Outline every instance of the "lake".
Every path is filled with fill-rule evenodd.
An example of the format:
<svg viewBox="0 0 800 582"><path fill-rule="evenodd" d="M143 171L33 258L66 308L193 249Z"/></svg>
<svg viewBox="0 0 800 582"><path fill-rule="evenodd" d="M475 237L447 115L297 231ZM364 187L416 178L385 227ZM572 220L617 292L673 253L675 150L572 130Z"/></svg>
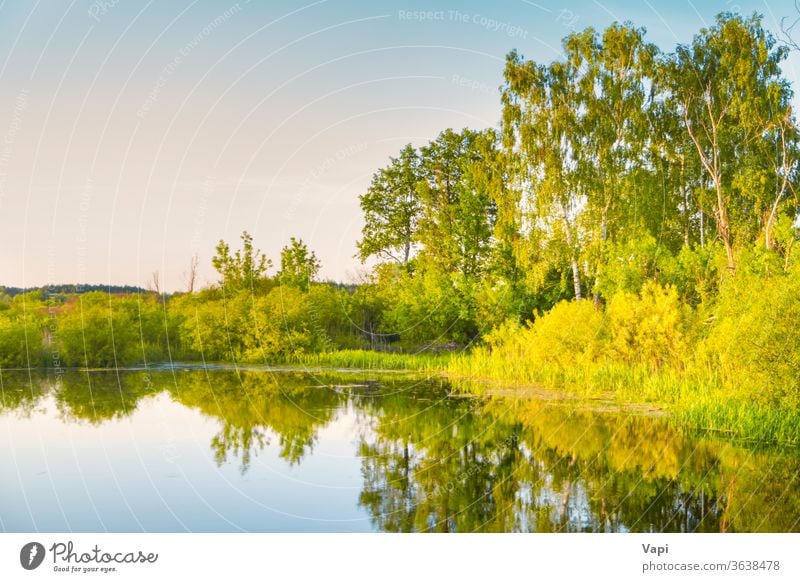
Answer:
<svg viewBox="0 0 800 582"><path fill-rule="evenodd" d="M666 416L542 397L466 396L443 380L400 374L175 368L156 371L68 372L61 375L2 371L0 413L0 530L8 532L237 532L360 532L364 531L511 532L800 532L800 451L794 448L748 446L675 428Z"/></svg>

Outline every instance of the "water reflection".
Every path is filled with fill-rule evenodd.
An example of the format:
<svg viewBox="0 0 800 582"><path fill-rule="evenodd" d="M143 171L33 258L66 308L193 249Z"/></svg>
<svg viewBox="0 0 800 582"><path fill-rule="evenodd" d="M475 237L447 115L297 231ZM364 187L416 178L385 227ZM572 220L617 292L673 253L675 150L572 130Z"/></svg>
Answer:
<svg viewBox="0 0 800 582"><path fill-rule="evenodd" d="M287 467L298 467L315 455L315 446L346 422L355 423L350 453L362 466L356 504L375 529L383 531L492 532L525 531L550 532L693 531L800 531L800 455L797 450L748 448L715 439L684 434L663 418L604 412L532 399L499 398L467 398L452 394L447 383L392 377L215 370L180 370L163 372L69 373L55 379L3 373L1 415L35 420L39 403L52 397L62 422L87 424L100 430L113 419L137 419L136 409L150 396L167 396L177 409L198 411L216 426L206 444L218 468L234 465L245 480L256 458L270 448Z"/></svg>

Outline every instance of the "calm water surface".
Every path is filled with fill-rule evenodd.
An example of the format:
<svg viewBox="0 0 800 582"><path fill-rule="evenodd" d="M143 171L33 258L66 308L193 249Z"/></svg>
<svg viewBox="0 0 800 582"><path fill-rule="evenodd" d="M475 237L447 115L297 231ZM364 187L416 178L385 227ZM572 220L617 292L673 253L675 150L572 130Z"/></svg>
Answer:
<svg viewBox="0 0 800 582"><path fill-rule="evenodd" d="M406 376L181 369L157 372L69 373L59 377L5 372L0 376L0 531L52 531L281 531L486 531L593 532L616 531L800 531L800 453L795 449L749 447L677 430L663 418L590 409L577 405L506 397L474 398L458 395L445 383Z"/></svg>

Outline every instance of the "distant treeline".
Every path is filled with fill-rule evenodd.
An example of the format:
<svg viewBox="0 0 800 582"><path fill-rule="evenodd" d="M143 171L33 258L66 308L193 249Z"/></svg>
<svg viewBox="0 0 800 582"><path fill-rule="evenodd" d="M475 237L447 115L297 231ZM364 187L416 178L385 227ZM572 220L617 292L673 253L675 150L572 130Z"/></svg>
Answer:
<svg viewBox="0 0 800 582"><path fill-rule="evenodd" d="M14 297L21 294L26 293L40 292L44 295L73 295L94 292L103 292L113 294L122 294L145 293L150 292L142 287L127 285L78 284L55 284L36 287L29 287L25 288L0 286L0 296L5 295L9 297Z"/></svg>

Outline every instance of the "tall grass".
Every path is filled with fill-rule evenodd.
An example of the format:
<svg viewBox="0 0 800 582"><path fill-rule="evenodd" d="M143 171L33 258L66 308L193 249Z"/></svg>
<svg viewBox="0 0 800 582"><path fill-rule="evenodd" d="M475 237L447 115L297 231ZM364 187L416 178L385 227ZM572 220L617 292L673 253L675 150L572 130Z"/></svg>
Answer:
<svg viewBox="0 0 800 582"><path fill-rule="evenodd" d="M671 414L672 421L678 426L694 430L716 432L733 438L766 443L778 443L788 445L800 445L800 411L781 403L761 402L753 396L753 390L721 379L719 375L709 371L697 370L654 369L643 365L631 365L615 363L597 364L579 364L565 368L552 365L532 365L531 360L513 360L507 353L495 356L483 349L470 354L456 356L447 366L446 373L459 387L473 393L483 393L492 386L491 380L507 386L531 385L587 397L605 397L622 404L640 404L657 405Z"/></svg>
<svg viewBox="0 0 800 582"><path fill-rule="evenodd" d="M724 395L719 393L716 397L712 395L697 398L692 401L687 401L675 407L674 422L678 425L703 431L719 432L735 438L763 443L776 443L795 446L800 446L800 412L788 408L777 406L767 406L755 404L749 399L741 396L727 399L719 398Z"/></svg>
<svg viewBox="0 0 800 582"><path fill-rule="evenodd" d="M405 354L380 352L365 350L341 350L328 352L295 355L287 359L287 363L306 366L374 370L402 370L430 372L442 372L454 356L448 353L437 354L431 353Z"/></svg>

